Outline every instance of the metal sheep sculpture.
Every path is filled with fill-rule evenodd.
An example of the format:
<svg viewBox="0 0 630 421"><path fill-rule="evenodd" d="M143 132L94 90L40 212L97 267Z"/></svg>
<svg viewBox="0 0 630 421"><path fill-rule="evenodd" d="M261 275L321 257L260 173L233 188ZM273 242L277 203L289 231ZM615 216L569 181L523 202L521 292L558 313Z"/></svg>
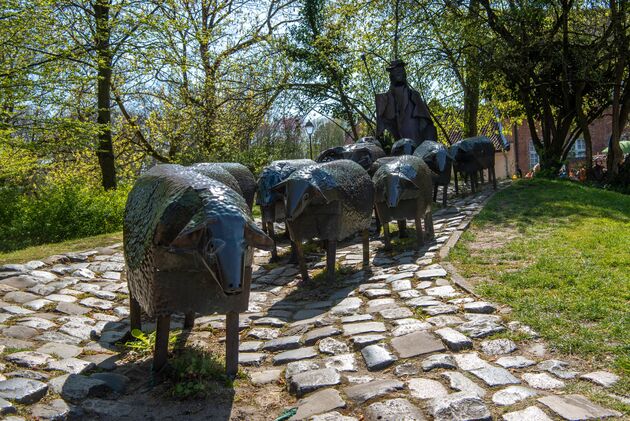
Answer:
<svg viewBox="0 0 630 421"><path fill-rule="evenodd" d="M415 219L418 249L424 244L424 239L422 227L422 219L424 219L426 232L432 237L434 233L431 209L432 180L431 171L422 159L415 156L405 155L384 164L374 174L373 179L375 190L375 205L380 220L383 225L385 248L390 250L391 246L389 231L389 221L394 220Z"/></svg>
<svg viewBox="0 0 630 421"><path fill-rule="evenodd" d="M254 198L257 187L257 183L255 178L251 171L244 165L236 162L223 162L215 164L220 166L230 173L238 182L244 198L250 210L253 208Z"/></svg>
<svg viewBox="0 0 630 421"><path fill-rule="evenodd" d="M433 173L432 175L434 188L433 200L437 201L438 186L443 186L442 206L447 206L447 190L451 179L452 165L452 159L447 148L443 144L433 141L426 140L420 145L416 149L412 155L422 158L429 167Z"/></svg>
<svg viewBox="0 0 630 421"><path fill-rule="evenodd" d="M471 191L475 193L477 186L477 174L481 172L482 175L484 169L488 169L489 175L489 180L492 180L494 189L496 189L495 160L495 149L493 144L490 139L485 136L479 136L460 140L452 145L449 152L453 159L454 177L456 194L458 191L458 186L457 173L463 174L470 179L471 187Z"/></svg>
<svg viewBox="0 0 630 421"><path fill-rule="evenodd" d="M286 220L291 237L295 243L303 281L308 279L308 274L301 245L302 241L317 238L326 242L327 262L326 266L328 279L335 279L336 247L338 242L358 232L362 232L363 248L363 263L366 268L369 263L369 240L368 231L371 221L374 191L371 179L365 170L357 163L347 160L337 161L312 165L293 172L286 180L273 188L285 196Z"/></svg>
<svg viewBox="0 0 630 421"><path fill-rule="evenodd" d="M391 149L390 156L412 155L417 147L418 147L419 143L412 139L407 138L403 138L398 140L393 144Z"/></svg>
<svg viewBox="0 0 630 421"><path fill-rule="evenodd" d="M398 156L389 156L380 158L372 164L372 166L368 169L368 173L372 178L379 168L386 164L394 161L398 159ZM402 219L397 221L399 229L399 238L407 238L406 223L406 219ZM374 209L375 217L375 224L376 232L377 236L380 235L382 225L375 205Z"/></svg>
<svg viewBox="0 0 630 421"><path fill-rule="evenodd" d="M362 143L370 143L375 145L382 149L382 145L381 142L374 137L370 136L366 137L363 137L358 139L355 143L359 144Z"/></svg>
<svg viewBox="0 0 630 421"><path fill-rule="evenodd" d="M152 370L159 371L166 363L168 352L168 340L171 314L181 312L186 315L186 325L192 327L195 313L207 314L217 312L226 314L226 370L229 375L236 374L238 363L238 313L247 310L251 279L253 247L269 249L273 241L257 227L243 197L225 184L191 169L177 165L158 165L139 177L129 194L124 214L124 248L130 299L130 323L132 329L141 329L141 308L151 317L157 317L156 338Z"/></svg>
<svg viewBox="0 0 630 421"><path fill-rule="evenodd" d="M385 153L381 147L372 142L366 141L352 144L330 148L321 152L316 161L320 163L333 161L343 159L347 159L355 162L362 166L366 171L378 159L385 156Z"/></svg>
<svg viewBox="0 0 630 421"><path fill-rule="evenodd" d="M274 232L274 222L283 222L285 219L284 197L273 189L274 186L288 178L293 172L304 167L315 164L315 162L309 159L296 159L294 160L282 160L274 161L263 169L258 180L258 193L256 197L256 204L260 205L262 223L267 232L274 240L271 260L275 262L278 258ZM292 244L293 256L295 253L295 248Z"/></svg>

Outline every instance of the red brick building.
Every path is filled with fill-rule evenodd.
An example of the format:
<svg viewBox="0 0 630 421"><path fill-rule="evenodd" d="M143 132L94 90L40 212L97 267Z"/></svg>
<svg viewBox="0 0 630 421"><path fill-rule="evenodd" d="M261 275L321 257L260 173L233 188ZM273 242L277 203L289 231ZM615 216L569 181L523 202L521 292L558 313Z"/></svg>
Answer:
<svg viewBox="0 0 630 421"><path fill-rule="evenodd" d="M508 158L510 168L514 173L518 167L524 173L528 172L531 168L538 163L538 156L535 150L528 124L525 120L521 125L511 127L511 134L505 134L513 150ZM590 125L590 130L592 143L593 155L601 154L599 153L608 146L608 142L612 132L612 116L609 114L605 114ZM574 167L584 164L584 159L586 155L585 144L583 138L578 138L569 154L569 166ZM622 138L630 136L630 127L627 126L622 135Z"/></svg>

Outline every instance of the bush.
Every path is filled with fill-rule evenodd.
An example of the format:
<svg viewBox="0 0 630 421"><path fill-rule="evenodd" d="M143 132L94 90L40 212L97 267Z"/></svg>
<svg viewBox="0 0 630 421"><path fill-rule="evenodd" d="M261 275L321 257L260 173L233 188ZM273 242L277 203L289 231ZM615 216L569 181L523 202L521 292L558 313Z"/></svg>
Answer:
<svg viewBox="0 0 630 421"><path fill-rule="evenodd" d="M129 188L121 185L118 190L109 191L77 179L68 179L58 183L48 183L28 192L16 186L0 187L0 251L5 252L36 245L119 231L122 227L124 209Z"/></svg>

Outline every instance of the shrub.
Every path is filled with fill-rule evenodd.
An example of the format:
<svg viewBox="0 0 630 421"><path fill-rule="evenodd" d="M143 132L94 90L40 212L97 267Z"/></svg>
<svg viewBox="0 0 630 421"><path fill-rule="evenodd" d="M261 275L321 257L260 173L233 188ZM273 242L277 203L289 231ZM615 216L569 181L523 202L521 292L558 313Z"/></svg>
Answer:
<svg viewBox="0 0 630 421"><path fill-rule="evenodd" d="M48 182L28 192L16 186L0 187L0 247L0 251L9 251L30 246L107 233L122 230L123 213L129 188L125 185L114 191L107 191L90 183L86 183L76 178L70 178L59 182Z"/></svg>

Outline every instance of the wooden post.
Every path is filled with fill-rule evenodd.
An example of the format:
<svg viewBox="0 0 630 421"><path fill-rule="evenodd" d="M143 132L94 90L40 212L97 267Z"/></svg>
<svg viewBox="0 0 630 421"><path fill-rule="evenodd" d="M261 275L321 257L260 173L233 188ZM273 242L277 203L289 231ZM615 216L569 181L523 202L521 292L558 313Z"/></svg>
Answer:
<svg viewBox="0 0 630 421"><path fill-rule="evenodd" d="M238 371L239 349L239 313L234 311L229 311L226 315L226 374L231 378L235 378Z"/></svg>
<svg viewBox="0 0 630 421"><path fill-rule="evenodd" d="M484 170L483 168L479 171L480 177L480 183L483 184L484 182Z"/></svg>
<svg viewBox="0 0 630 421"><path fill-rule="evenodd" d="M141 330L141 308L138 302L131 294L129 294L130 308L130 331L136 329Z"/></svg>
<svg viewBox="0 0 630 421"><path fill-rule="evenodd" d="M366 229L362 231L363 248L363 269L368 269L369 267L369 256L370 258L369 249L369 233L368 229Z"/></svg>
<svg viewBox="0 0 630 421"><path fill-rule="evenodd" d="M437 183L434 185L433 200L433 201L437 202L438 187L439 187Z"/></svg>
<svg viewBox="0 0 630 421"><path fill-rule="evenodd" d="M494 165L489 169L489 173L491 171L492 178L493 184L493 189L496 190L497 188L496 175Z"/></svg>
<svg viewBox="0 0 630 421"><path fill-rule="evenodd" d="M195 312L193 311L194 312L189 312L185 313L184 325L184 329L191 330L193 329L195 321Z"/></svg>
<svg viewBox="0 0 630 421"><path fill-rule="evenodd" d="M170 315L157 316L156 337L153 359L153 366L152 368L153 372L159 372L166 364L168 356L168 345L170 325Z"/></svg>
<svg viewBox="0 0 630 421"><path fill-rule="evenodd" d="M327 264L326 262L327 279L330 281L334 281L335 277L336 255L336 249L337 243L336 239L328 239L327 242Z"/></svg>

